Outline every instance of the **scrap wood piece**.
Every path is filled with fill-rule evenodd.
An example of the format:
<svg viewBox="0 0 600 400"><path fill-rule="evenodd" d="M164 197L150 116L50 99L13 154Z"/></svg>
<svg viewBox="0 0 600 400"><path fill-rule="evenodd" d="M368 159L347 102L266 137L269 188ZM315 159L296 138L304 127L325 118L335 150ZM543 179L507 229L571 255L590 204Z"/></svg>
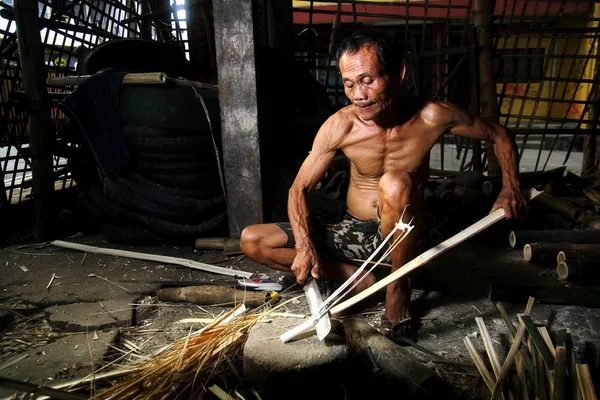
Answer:
<svg viewBox="0 0 600 400"><path fill-rule="evenodd" d="M83 251L90 253L124 257L157 262L179 265L208 272L231 276L235 276L249 278L254 274L239 270L235 270L181 258L137 252L115 249L110 249L57 240L50 242L54 246Z"/></svg>
<svg viewBox="0 0 600 400"><path fill-rule="evenodd" d="M28 393L32 393L37 399L37 396L50 396L51 398L63 400L83 400L88 399L88 396L69 392L44 386L3 377L0 377L0 386L6 388Z"/></svg>
<svg viewBox="0 0 600 400"><path fill-rule="evenodd" d="M505 218L505 213L503 209L499 209L484 217L470 226L441 243L426 251L386 277L352 297L330 309L330 314L333 317L350 307L384 288L389 284L399 279L413 271L457 245L501 220ZM284 333L280 338L284 343L314 327L316 321L312 317L304 323ZM542 193L534 189L530 189L528 198L532 199Z"/></svg>
<svg viewBox="0 0 600 400"><path fill-rule="evenodd" d="M214 384L208 387L208 391L215 395L219 400L235 400L235 398L227 393L220 387L216 384Z"/></svg>
<svg viewBox="0 0 600 400"><path fill-rule="evenodd" d="M586 197L596 205L600 205L600 192L590 187L585 187L582 191L585 197Z"/></svg>

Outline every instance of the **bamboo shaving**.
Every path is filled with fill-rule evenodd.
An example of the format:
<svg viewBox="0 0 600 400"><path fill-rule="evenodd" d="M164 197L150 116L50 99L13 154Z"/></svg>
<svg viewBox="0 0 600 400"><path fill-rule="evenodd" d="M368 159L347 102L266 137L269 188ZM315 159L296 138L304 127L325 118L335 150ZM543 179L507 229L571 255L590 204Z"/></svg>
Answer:
<svg viewBox="0 0 600 400"><path fill-rule="evenodd" d="M245 306L241 304L229 312L211 321L209 325L189 334L152 359L136 365L135 372L121 382L98 393L91 398L95 400L114 400L172 398L201 398L209 389L206 385L216 376L230 369L230 359L240 353L250 328L257 322L263 319L270 311L251 314L245 314Z"/></svg>

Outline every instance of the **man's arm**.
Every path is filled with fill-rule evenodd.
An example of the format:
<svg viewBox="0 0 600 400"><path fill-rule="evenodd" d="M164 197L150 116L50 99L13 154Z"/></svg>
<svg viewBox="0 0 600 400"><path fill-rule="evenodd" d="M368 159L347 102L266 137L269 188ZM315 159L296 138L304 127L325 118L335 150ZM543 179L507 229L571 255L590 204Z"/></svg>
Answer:
<svg viewBox="0 0 600 400"><path fill-rule="evenodd" d="M336 114L326 121L316 135L311 151L301 166L297 175L289 191L288 202L288 215L296 244L296 256L291 268L295 275L298 283L302 284L310 272L317 279L321 262L310 236L310 223L309 194L321 180L334 159L340 143L348 128L347 124L340 115Z"/></svg>
<svg viewBox="0 0 600 400"><path fill-rule="evenodd" d="M491 142L502 171L502 177L503 187L491 211L501 208L505 210L506 218L510 219L518 216L525 204L525 200L520 191L520 185L518 177L518 161L516 144L505 128L498 124L472 115L454 104L445 102L429 103L422 112L423 117L426 123L440 124L446 128L441 132L448 132L455 135Z"/></svg>

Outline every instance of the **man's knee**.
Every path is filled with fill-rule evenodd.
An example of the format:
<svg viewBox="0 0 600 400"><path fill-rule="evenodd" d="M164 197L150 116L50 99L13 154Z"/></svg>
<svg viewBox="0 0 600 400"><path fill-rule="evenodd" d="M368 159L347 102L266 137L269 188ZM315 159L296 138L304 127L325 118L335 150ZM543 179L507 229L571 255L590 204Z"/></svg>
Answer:
<svg viewBox="0 0 600 400"><path fill-rule="evenodd" d="M380 180L379 185L379 191L380 197L384 202L393 203L407 203L409 202L416 187L410 172L399 170L393 170L385 173Z"/></svg>
<svg viewBox="0 0 600 400"><path fill-rule="evenodd" d="M261 252L260 250L263 237L262 232L259 225L250 225L243 229L240 236L240 247L243 253L249 257L252 258Z"/></svg>

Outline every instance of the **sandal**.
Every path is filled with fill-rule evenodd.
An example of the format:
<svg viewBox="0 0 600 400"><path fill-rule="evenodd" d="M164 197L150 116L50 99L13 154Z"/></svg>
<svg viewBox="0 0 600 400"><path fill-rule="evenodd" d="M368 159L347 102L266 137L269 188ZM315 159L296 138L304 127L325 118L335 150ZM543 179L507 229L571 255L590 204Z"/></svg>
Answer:
<svg viewBox="0 0 600 400"><path fill-rule="evenodd" d="M382 315L380 329L381 334L401 346L407 346L415 343L418 339L417 331L420 327L420 321L411 317L405 319L395 324L394 324L384 315ZM409 335L402 334L402 327L409 326Z"/></svg>

